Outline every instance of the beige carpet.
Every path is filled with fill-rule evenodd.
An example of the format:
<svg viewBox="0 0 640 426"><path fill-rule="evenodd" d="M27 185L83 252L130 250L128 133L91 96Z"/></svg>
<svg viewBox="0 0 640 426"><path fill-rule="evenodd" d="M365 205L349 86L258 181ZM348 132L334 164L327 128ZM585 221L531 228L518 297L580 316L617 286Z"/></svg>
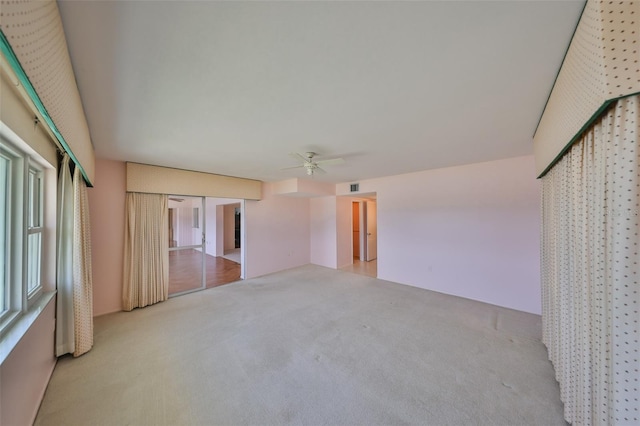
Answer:
<svg viewBox="0 0 640 426"><path fill-rule="evenodd" d="M151 307L96 318L95 349L78 359L67 357L59 360L35 423L39 425L275 425L280 424L329 425L417 424L424 425L547 425L564 424L558 387L540 337L540 317L532 315L358 275L311 265L175 298Z"/></svg>

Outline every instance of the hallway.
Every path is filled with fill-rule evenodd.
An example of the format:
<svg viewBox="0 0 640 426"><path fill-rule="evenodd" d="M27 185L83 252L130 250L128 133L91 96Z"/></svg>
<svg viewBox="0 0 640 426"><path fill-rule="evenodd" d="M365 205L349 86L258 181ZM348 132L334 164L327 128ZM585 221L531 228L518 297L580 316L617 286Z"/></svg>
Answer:
<svg viewBox="0 0 640 426"><path fill-rule="evenodd" d="M342 268L339 270L350 272L375 278L377 278L377 259L370 261L360 261L359 258L354 258L352 264Z"/></svg>

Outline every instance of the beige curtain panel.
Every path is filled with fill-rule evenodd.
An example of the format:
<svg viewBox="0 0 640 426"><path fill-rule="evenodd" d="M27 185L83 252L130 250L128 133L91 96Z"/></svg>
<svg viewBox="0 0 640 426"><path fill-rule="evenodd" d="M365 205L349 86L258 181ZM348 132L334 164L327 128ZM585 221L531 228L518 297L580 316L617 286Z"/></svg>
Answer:
<svg viewBox="0 0 640 426"><path fill-rule="evenodd" d="M90 229L88 196L86 184L79 167L76 166L73 179L74 195L74 203L73 260L73 304L74 326L74 342L75 348L73 354L76 357L88 352L93 347L93 306Z"/></svg>
<svg viewBox="0 0 640 426"><path fill-rule="evenodd" d="M555 368L565 408L565 419L574 425L640 424L638 393L640 388L640 360L638 350L640 338L640 319L639 260L640 152L638 137L640 126L640 99L636 96L618 100L605 114L543 179L542 211L543 217L542 244L543 339Z"/></svg>
<svg viewBox="0 0 640 426"><path fill-rule="evenodd" d="M126 210L123 297L123 309L128 312L137 307L142 307L166 300L168 296L168 196L159 194L126 193Z"/></svg>

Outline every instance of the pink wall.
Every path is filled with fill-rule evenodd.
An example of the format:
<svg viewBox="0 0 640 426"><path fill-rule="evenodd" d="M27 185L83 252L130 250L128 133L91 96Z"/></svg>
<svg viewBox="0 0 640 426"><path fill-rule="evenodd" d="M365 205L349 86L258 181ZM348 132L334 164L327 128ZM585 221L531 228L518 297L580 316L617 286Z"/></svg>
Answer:
<svg viewBox="0 0 640 426"><path fill-rule="evenodd" d="M0 367L0 424L8 426L13 425L28 425L33 423L51 375L55 366L56 359L54 355L55 305L55 298L53 298L44 309L37 319Z"/></svg>
<svg viewBox="0 0 640 426"><path fill-rule="evenodd" d="M541 303L539 261L539 184L535 179L534 161L532 156L508 159L368 180L360 182L360 192L376 192L378 203L378 278L482 301L532 313L541 313ZM347 195L350 189L347 183L336 186L338 195ZM337 240L347 241L343 234Z"/></svg>
<svg viewBox="0 0 640 426"><path fill-rule="evenodd" d="M361 193L376 192L378 199L378 276L383 279L434 290L534 313L540 313L539 256L539 184L533 177L533 156L516 158L369 180L360 182ZM245 202L246 277L250 278L310 263L344 266L350 262L351 248L350 201L348 197L340 197L334 202L331 197L313 199L273 195L273 184L264 183L264 200ZM122 256L124 225L124 211L125 171L123 163L97 160L96 188L89 190L93 238L94 314L99 314L121 310ZM338 195L349 195L348 184L338 184ZM329 229L334 229L334 237L330 237Z"/></svg>
<svg viewBox="0 0 640 426"><path fill-rule="evenodd" d="M337 231L337 237L336 241L337 245L337 262L338 268L341 268L351 264L353 262L352 245L352 199L348 197L337 197L336 207L337 215L336 227Z"/></svg>
<svg viewBox="0 0 640 426"><path fill-rule="evenodd" d="M206 198L206 242L205 247L206 253L212 256L218 256L217 242L218 232L218 224L219 222L221 227L222 220L222 214L218 217L218 206L213 198ZM220 211L222 211L222 206L220 206ZM219 255L223 255L222 251Z"/></svg>
<svg viewBox="0 0 640 426"><path fill-rule="evenodd" d="M310 262L317 265L333 268L337 268L336 219L336 196L312 198L310 198Z"/></svg>
<svg viewBox="0 0 640 426"><path fill-rule="evenodd" d="M94 316L100 315L121 310L124 236L125 212L126 174L125 163L110 160L96 159L96 170L95 187L88 190L92 239L92 259L94 310Z"/></svg>
<svg viewBox="0 0 640 426"><path fill-rule="evenodd" d="M246 265L246 279L307 264L310 260L310 199L273 195L273 183L263 183L263 199L259 201L245 201Z"/></svg>
<svg viewBox="0 0 640 426"><path fill-rule="evenodd" d="M345 240L345 236L350 235L352 230L351 217L351 198L331 196L327 197L311 198L310 203L310 263L332 268L339 268L352 264L351 243L349 239Z"/></svg>
<svg viewBox="0 0 640 426"><path fill-rule="evenodd" d="M213 242L215 245L216 252L216 256L224 256L224 205L215 205L216 218L215 222L215 239Z"/></svg>
<svg viewBox="0 0 640 426"><path fill-rule="evenodd" d="M5 350L11 350L8 354L3 351L4 360L0 366L0 425L27 425L33 423L56 362L55 351L55 297L51 297L49 301L41 307L39 302L22 318L2 336L1 346ZM43 290L48 293L56 290L56 254L57 172L55 168L43 164L45 173L44 210L45 227L43 240L42 275ZM32 323L21 337L20 332L29 321L25 319L35 317ZM43 296L41 302L45 302L49 294Z"/></svg>
<svg viewBox="0 0 640 426"><path fill-rule="evenodd" d="M220 256L224 255L224 205L233 204L237 207L241 206L241 199L216 198L206 197L206 214L207 218L206 229L206 253L213 256ZM233 224L235 230L235 221Z"/></svg>
<svg viewBox="0 0 640 426"><path fill-rule="evenodd" d="M187 198L181 203L174 203L180 206L176 206L174 211L176 216L177 228L175 231L174 238L176 241L177 246L187 246L197 244L194 240L194 230L198 232L198 228L193 228L193 215L192 198ZM196 207L201 207L197 203ZM200 214L203 210L200 208Z"/></svg>
<svg viewBox="0 0 640 426"><path fill-rule="evenodd" d="M233 250L235 247L235 208L240 206L239 202L239 204L225 205L223 209L224 233L224 251Z"/></svg>

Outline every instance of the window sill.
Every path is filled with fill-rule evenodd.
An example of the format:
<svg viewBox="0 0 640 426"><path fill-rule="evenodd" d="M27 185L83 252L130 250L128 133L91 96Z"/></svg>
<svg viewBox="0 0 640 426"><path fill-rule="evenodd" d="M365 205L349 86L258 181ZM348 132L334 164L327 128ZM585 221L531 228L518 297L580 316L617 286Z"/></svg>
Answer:
<svg viewBox="0 0 640 426"><path fill-rule="evenodd" d="M56 291L43 293L28 310L28 311L18 317L16 321L10 325L0 339L0 364L2 364L35 322L47 306L53 299L56 293Z"/></svg>

